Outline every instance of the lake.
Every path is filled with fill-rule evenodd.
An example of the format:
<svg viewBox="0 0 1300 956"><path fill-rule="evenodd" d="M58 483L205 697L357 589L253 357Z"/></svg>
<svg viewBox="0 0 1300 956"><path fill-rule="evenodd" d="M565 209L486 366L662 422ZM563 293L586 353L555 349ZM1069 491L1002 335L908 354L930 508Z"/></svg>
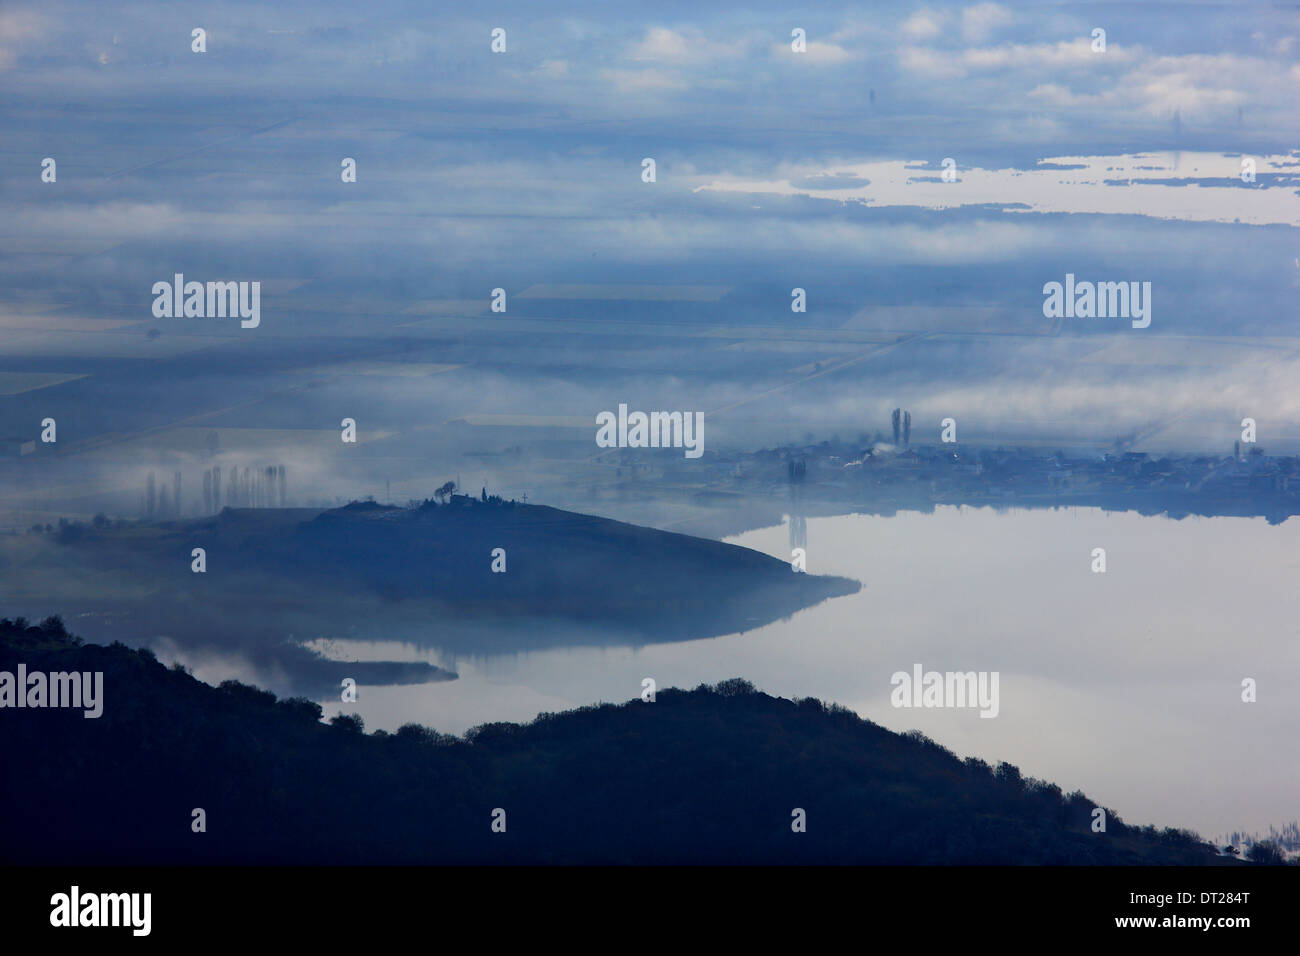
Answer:
<svg viewBox="0 0 1300 956"><path fill-rule="evenodd" d="M498 656L452 656L417 640L319 640L310 645L335 658L353 660L423 660L459 671L453 683L361 688L358 702L345 708L363 716L370 731L416 721L455 734L482 722L529 720L539 712L639 697L646 676L663 689L742 676L770 694L834 700L893 730L919 729L959 755L1015 763L1024 774L1083 791L1132 823L1188 827L1211 839L1236 829L1259 830L1300 817L1300 760L1296 760L1296 730L1300 723L1300 642L1296 638L1300 607L1300 520L1271 527L1263 519L1150 517L1088 509L1037 510L940 507L932 514L811 518L806 521L808 571L856 577L865 587L753 631L711 639L641 646L580 647ZM890 676L918 664L926 670L999 672L999 714L986 720L974 708L894 708ZM789 560L793 536L788 524L749 532L729 541ZM196 676L215 682L238 667L210 660L195 665ZM1242 702L1242 681L1257 681L1257 702ZM1093 548L1106 549L1106 573L1093 572ZM328 716L345 709L336 699L322 702Z"/></svg>

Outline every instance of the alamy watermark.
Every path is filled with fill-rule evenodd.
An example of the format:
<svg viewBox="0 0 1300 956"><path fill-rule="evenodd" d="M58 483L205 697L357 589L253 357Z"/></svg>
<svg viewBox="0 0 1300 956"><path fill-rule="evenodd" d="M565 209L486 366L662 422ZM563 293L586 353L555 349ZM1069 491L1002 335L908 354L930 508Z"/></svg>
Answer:
<svg viewBox="0 0 1300 956"><path fill-rule="evenodd" d="M895 708L923 707L928 708L952 708L979 707L981 718L993 718L999 714L999 672L951 672L923 671L922 665L915 662L911 673L900 671L893 674L890 682L893 689L890 699Z"/></svg>
<svg viewBox="0 0 1300 956"><path fill-rule="evenodd" d="M28 672L25 664L19 663L16 672L0 671L0 708L83 708L83 717L89 719L100 718L103 708L103 672Z"/></svg>
<svg viewBox="0 0 1300 956"><path fill-rule="evenodd" d="M78 885L72 885L69 893L56 893L51 898L50 925L56 927L129 927L136 937L148 936L151 931L151 893L81 893Z"/></svg>
<svg viewBox="0 0 1300 956"><path fill-rule="evenodd" d="M596 436L596 444L602 448L622 447L637 448L685 448L684 456L689 459L700 458L703 453L703 412L628 412L627 404L619 404L618 413L603 411L596 415L596 424L600 426Z"/></svg>
<svg viewBox="0 0 1300 956"><path fill-rule="evenodd" d="M1043 285L1044 300L1043 315L1048 318L1129 318L1134 329L1145 329L1151 324L1151 282L1106 282L1076 281L1073 273L1066 273L1064 284L1053 281Z"/></svg>
<svg viewBox="0 0 1300 956"><path fill-rule="evenodd" d="M173 282L164 281L154 282L151 292L155 297L152 310L155 318L189 317L202 318L240 317L242 328L256 328L260 323L260 281L210 281L203 283L195 281L185 282L183 274L175 274Z"/></svg>

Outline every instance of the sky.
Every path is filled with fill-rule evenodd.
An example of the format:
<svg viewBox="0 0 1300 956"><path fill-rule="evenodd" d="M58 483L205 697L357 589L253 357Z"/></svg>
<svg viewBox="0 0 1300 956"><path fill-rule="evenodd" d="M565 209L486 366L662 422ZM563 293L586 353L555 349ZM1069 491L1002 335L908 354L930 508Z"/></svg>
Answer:
<svg viewBox="0 0 1300 956"><path fill-rule="evenodd" d="M913 410L922 439L952 414L970 436L1108 441L1132 432L1165 449L1223 449L1243 416L1256 418L1266 450L1300 451L1295 290L1300 281L1299 16L1294 8L1258 4L906 4L805 8L775 4L488 4L374 4L8 3L0 14L0 189L0 439L30 442L47 416L61 423L56 468L70 477L63 507L94 510L86 493L111 488L117 509L135 507L146 470L190 460L197 428L222 430L222 451L278 449L329 496L374 493L380 477L331 460L339 421L351 416L388 459L427 461L427 469L385 463L383 480L414 497L436 473L459 473L469 452L493 453L534 436L540 419L579 426L618 404L705 412L714 446L738 448L876 431L900 403ZM152 286L179 273L191 281L259 281L262 319L255 329L224 318L154 317ZM1134 330L1124 318L1045 318L1044 286L1070 274L1082 281L1150 283L1151 326ZM0 474L9 506L32 507L30 494ZM488 473L511 492L527 491L520 475Z"/></svg>

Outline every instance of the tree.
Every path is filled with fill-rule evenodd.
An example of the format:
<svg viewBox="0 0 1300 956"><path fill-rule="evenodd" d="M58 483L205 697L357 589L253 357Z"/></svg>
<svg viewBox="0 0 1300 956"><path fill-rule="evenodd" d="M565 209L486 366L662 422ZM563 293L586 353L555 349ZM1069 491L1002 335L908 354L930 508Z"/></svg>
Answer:
<svg viewBox="0 0 1300 956"><path fill-rule="evenodd" d="M998 764L993 775L1000 781L1018 790L1024 789L1024 782L1018 767L1007 762L1003 761Z"/></svg>
<svg viewBox="0 0 1300 956"><path fill-rule="evenodd" d="M330 724L349 732L360 733L364 732L364 723L363 719L360 715L340 713L330 719Z"/></svg>
<svg viewBox="0 0 1300 956"><path fill-rule="evenodd" d="M454 481L447 481L434 492L435 498L442 502L454 493L456 486Z"/></svg>
<svg viewBox="0 0 1300 956"><path fill-rule="evenodd" d="M1285 856L1278 844L1272 840L1263 840L1255 843L1251 846L1247 854L1247 858L1254 863L1266 865L1280 865L1285 863Z"/></svg>
<svg viewBox="0 0 1300 956"><path fill-rule="evenodd" d="M70 638L63 621L60 615L52 615L44 619L39 625L41 630L46 637L56 639L65 640ZM81 645L81 639L76 637L75 642L77 645Z"/></svg>
<svg viewBox="0 0 1300 956"><path fill-rule="evenodd" d="M324 711L321 705L307 698L301 697L294 697L279 701L278 706L283 710L293 714L301 719L315 723L321 720Z"/></svg>

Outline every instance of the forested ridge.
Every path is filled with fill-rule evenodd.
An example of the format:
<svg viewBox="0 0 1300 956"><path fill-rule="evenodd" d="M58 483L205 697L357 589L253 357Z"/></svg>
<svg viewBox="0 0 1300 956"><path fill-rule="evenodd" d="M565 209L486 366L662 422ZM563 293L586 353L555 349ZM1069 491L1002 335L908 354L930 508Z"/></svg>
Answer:
<svg viewBox="0 0 1300 956"><path fill-rule="evenodd" d="M1106 833L1091 832L1093 801L1021 775L1017 767L959 758L919 733L896 734L835 704L771 697L739 678L690 690L662 689L654 702L607 703L539 717L527 724L488 723L458 738L415 725L369 734L350 716L322 722L320 705L231 681L212 688L178 667L166 668L147 650L83 644L54 617L40 624L0 621L0 671L103 671L103 715L89 720L76 709L0 709L5 771L0 777L0 815L6 821L3 859L20 863L605 863L1176 864L1221 862L1211 847L1187 831L1129 826L1108 809ZM205 810L206 832L191 831L193 809ZM492 832L493 810L505 810L506 832ZM806 833L791 830L796 807L806 814Z"/></svg>

